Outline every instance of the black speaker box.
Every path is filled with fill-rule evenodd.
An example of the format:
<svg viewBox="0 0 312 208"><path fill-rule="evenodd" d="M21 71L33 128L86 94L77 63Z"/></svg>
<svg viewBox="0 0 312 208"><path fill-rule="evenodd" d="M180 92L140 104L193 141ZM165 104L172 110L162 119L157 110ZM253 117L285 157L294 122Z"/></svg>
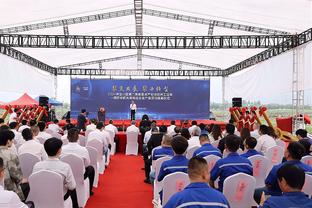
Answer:
<svg viewBox="0 0 312 208"><path fill-rule="evenodd" d="M240 97L234 97L236 98L232 98L232 107L242 107L242 98Z"/></svg>
<svg viewBox="0 0 312 208"><path fill-rule="evenodd" d="M49 98L45 96L40 96L39 99L39 106L48 106L49 100Z"/></svg>

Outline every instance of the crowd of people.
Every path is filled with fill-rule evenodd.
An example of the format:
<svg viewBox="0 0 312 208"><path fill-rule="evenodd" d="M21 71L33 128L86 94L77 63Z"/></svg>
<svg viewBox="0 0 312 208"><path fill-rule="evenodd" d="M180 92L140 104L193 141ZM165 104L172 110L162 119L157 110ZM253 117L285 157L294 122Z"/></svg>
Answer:
<svg viewBox="0 0 312 208"><path fill-rule="evenodd" d="M64 127L60 127L56 119L52 122L48 123L41 121L37 122L34 120L27 121L23 119L20 123L13 119L7 123L2 119L0 119L0 181L4 181L0 185L0 207L24 208L29 207L34 207L34 203L26 200L31 191L31 187L28 182L28 178L24 177L21 166L20 156L28 153L36 157L39 161L33 166L32 173L35 173L44 170L52 171L60 175L63 179L63 185L64 201L70 197L74 208L83 207L78 204L78 198L76 189L77 184L72 170L70 164L63 162L61 158L68 155L74 155L82 159L84 168L83 173L83 178L89 180L89 195L92 196L94 194L93 189L96 171L90 162L90 155L86 147L90 141L95 139L99 141L103 144L103 154L107 160L111 145L115 141L111 139L109 132L117 134L117 129L111 120L106 127L102 121L94 121L89 124L85 122L83 127L76 126L69 121ZM83 128L89 129L90 131L84 145L82 145L80 139ZM81 112L82 115L86 112Z"/></svg>
<svg viewBox="0 0 312 208"><path fill-rule="evenodd" d="M224 132L219 125L206 126L202 124L198 125L196 121L192 121L190 128L175 126L175 121L171 121L171 125L167 127L162 125L158 127L155 121L149 121L147 116L141 123L140 127L144 138L144 148L143 152L145 176L144 182L153 184L154 180L161 182L167 175L177 172L183 172L188 174L191 183L182 191L174 195L170 198L169 202L165 204L164 208L185 207L199 207L203 206L214 207L229 207L229 203L222 193L225 179L237 173L243 173L253 176L253 167L251 162L248 158L255 155L265 155L270 148L276 146L279 139L273 128L265 125L254 125L254 129L252 132L247 128L243 128L239 133L231 121L225 127ZM262 207L268 208L291 207L312 207L312 200L301 192L305 179L305 174L312 174L312 167L301 162L301 158L311 153L311 149L312 139L307 137L307 131L303 129L296 130L297 141L290 142L285 150L283 163L273 166L265 180L265 187L255 189L254 200ZM152 162L162 157L169 157L170 159L162 162L157 179L155 177L155 170L150 169ZM209 172L206 160L203 158L209 155L214 155L220 158ZM190 160L186 157L186 153L194 147L197 147ZM272 196L265 201L264 196ZM162 191L160 191L160 197L162 197Z"/></svg>

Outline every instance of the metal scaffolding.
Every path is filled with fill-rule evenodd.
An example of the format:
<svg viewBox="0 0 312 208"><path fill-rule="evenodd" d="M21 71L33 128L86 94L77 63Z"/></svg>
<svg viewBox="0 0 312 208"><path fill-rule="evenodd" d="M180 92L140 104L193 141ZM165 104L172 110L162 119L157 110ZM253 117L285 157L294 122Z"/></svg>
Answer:
<svg viewBox="0 0 312 208"><path fill-rule="evenodd" d="M136 35L137 37L142 37L143 35L143 0L134 0L134 10L136 30ZM137 40L138 49L137 47L137 69L140 70L142 69L142 49L141 47L142 43L142 39L140 38Z"/></svg>
<svg viewBox="0 0 312 208"><path fill-rule="evenodd" d="M298 36L294 35L250 35L218 36L144 36L140 37L136 36L97 36L75 35L38 35L16 34L0 34L0 44L5 46L16 47L41 48L61 48L84 49L165 49L241 49L266 48L274 47L275 48L283 48L283 43L286 41L290 41L290 45L294 46L293 40Z"/></svg>

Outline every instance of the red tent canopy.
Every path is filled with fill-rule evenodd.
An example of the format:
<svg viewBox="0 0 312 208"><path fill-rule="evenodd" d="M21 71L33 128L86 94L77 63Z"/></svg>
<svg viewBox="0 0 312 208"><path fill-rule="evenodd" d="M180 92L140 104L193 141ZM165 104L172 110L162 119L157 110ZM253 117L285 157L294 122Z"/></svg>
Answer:
<svg viewBox="0 0 312 208"><path fill-rule="evenodd" d="M6 104L14 107L18 106L23 107L28 106L32 106L40 104L37 102L39 101L37 101L31 97L26 93L24 93L21 97L16 100L12 101Z"/></svg>

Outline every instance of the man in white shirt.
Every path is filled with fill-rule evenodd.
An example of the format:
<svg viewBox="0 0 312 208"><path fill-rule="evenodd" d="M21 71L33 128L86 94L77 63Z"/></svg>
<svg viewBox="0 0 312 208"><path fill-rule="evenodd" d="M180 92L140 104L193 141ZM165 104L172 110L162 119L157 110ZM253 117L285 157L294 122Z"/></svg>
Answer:
<svg viewBox="0 0 312 208"><path fill-rule="evenodd" d="M173 120L172 119L171 124L167 129L167 134L171 136L173 136L175 133L174 128L176 127L175 122L175 120Z"/></svg>
<svg viewBox="0 0 312 208"><path fill-rule="evenodd" d="M46 132L45 131L46 123L43 121L39 121L37 125L38 125L40 131L36 138L41 138L45 140L50 139L48 138L52 138L52 135Z"/></svg>
<svg viewBox="0 0 312 208"><path fill-rule="evenodd" d="M20 198L18 196L14 191L10 191L4 190L3 184L0 182L0 207L7 208L29 208L25 204L21 202ZM0 181L2 181L3 181L5 177L4 164L3 160L0 156Z"/></svg>
<svg viewBox="0 0 312 208"><path fill-rule="evenodd" d="M11 115L10 113L9 122L9 123L14 122L18 121L17 120L17 115L18 109L14 109L14 111Z"/></svg>
<svg viewBox="0 0 312 208"><path fill-rule="evenodd" d="M47 170L55 172L59 174L63 177L64 185L63 190L65 195L64 196L64 200L65 200L70 196L72 200L73 206L73 208L79 208L78 204L76 190L76 183L70 165L66 163L59 160L62 150L62 141L56 138L51 138L46 140L44 144L44 148L48 155L48 159L40 162L36 163L33 168L33 173L36 172L43 170Z"/></svg>
<svg viewBox="0 0 312 208"><path fill-rule="evenodd" d="M197 125L197 121L193 120L191 123L192 126L188 128L190 135L192 133L194 128L199 127Z"/></svg>
<svg viewBox="0 0 312 208"><path fill-rule="evenodd" d="M26 128L30 128L27 124L27 120L22 120L21 123L22 125L19 127L18 132L20 132L20 133Z"/></svg>
<svg viewBox="0 0 312 208"><path fill-rule="evenodd" d="M131 120L135 120L135 115L137 108L137 107L134 101L132 101L130 105L131 119Z"/></svg>
<svg viewBox="0 0 312 208"><path fill-rule="evenodd" d="M17 131L18 127L18 123L14 121L14 122L9 123L9 126L11 130L15 135L14 140L15 145L19 147L21 145L26 141L22 138L22 137L21 133Z"/></svg>
<svg viewBox="0 0 312 208"><path fill-rule="evenodd" d="M133 121L132 119L131 124L128 128L127 126L126 133L131 132L135 132L140 133L139 130L139 128L134 125L136 125L136 121L134 119Z"/></svg>
<svg viewBox="0 0 312 208"><path fill-rule="evenodd" d="M96 120L94 119L89 120L92 122L90 124L86 126L86 130L95 130L96 128Z"/></svg>
<svg viewBox="0 0 312 208"><path fill-rule="evenodd" d="M62 149L62 155L66 155L73 154L77 156L83 160L84 162L85 171L84 174L84 179L89 178L90 185L89 189L90 191L90 195L93 195L92 189L95 175L95 171L93 167L91 166L90 165L90 157L88 151L85 147L79 145L77 141L78 141L79 137L79 130L75 128L73 128L68 131L67 139L68 137L69 142L68 144L63 146Z"/></svg>
<svg viewBox="0 0 312 208"><path fill-rule="evenodd" d="M108 131L110 131L114 133L114 137L118 132L118 131L117 127L113 125L113 120L109 120L109 123L106 127L105 125L105 130Z"/></svg>
<svg viewBox="0 0 312 208"><path fill-rule="evenodd" d="M49 129L56 133L59 133L63 131L58 124L60 122L56 119L54 119L52 124L50 124L48 125L48 129Z"/></svg>
<svg viewBox="0 0 312 208"><path fill-rule="evenodd" d="M110 138L109 133L104 130L104 127L103 122L99 122L96 127L97 127L97 129L89 133L87 140L87 142L89 142L95 139L103 143L103 152L107 159L107 154L109 146Z"/></svg>
<svg viewBox="0 0 312 208"><path fill-rule="evenodd" d="M46 153L42 144L41 144L37 141L33 139L33 133L31 129L26 128L26 129L23 130L22 135L24 139L26 142L19 147L18 151L18 155L25 154L23 153L28 153L32 154L36 156L41 160L44 160L48 158Z"/></svg>
<svg viewBox="0 0 312 208"><path fill-rule="evenodd" d="M259 132L259 128L260 126L256 121L253 126L253 131L250 132L251 137L253 137L257 139L260 137Z"/></svg>
<svg viewBox="0 0 312 208"><path fill-rule="evenodd" d="M258 152L262 152L264 155L268 149L276 145L275 139L268 135L268 127L265 125L261 125L259 129L259 134L260 136L257 140L257 144L255 148Z"/></svg>
<svg viewBox="0 0 312 208"><path fill-rule="evenodd" d="M193 129L191 133L191 137L188 141L188 149L189 149L196 146L200 147L201 146L200 143L199 138L201 131L202 130L198 127L197 127L193 128Z"/></svg>

